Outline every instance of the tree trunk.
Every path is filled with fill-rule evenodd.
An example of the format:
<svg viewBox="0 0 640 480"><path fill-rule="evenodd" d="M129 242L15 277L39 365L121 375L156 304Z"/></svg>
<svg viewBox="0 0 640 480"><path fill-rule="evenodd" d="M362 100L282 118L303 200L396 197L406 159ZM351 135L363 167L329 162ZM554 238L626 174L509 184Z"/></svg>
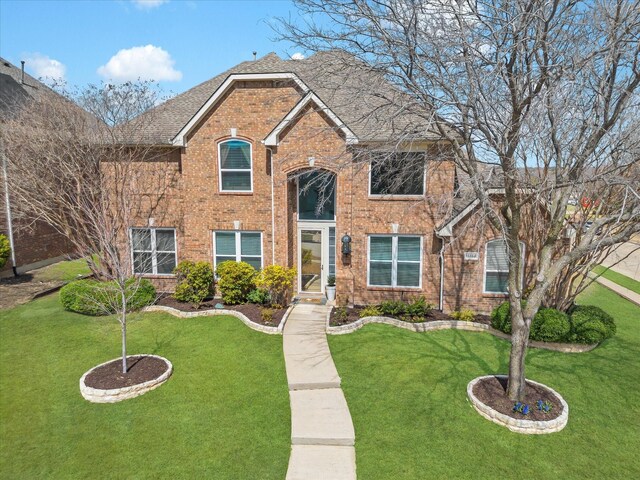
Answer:
<svg viewBox="0 0 640 480"><path fill-rule="evenodd" d="M126 340L126 299L124 291L122 293L122 303L121 322L122 344L122 373L125 374L127 373L127 363Z"/></svg>
<svg viewBox="0 0 640 480"><path fill-rule="evenodd" d="M507 389L507 396L514 401L523 401L525 390L525 359L528 342L529 330L521 311L512 316L512 336L511 340L512 344L510 354L509 375Z"/></svg>

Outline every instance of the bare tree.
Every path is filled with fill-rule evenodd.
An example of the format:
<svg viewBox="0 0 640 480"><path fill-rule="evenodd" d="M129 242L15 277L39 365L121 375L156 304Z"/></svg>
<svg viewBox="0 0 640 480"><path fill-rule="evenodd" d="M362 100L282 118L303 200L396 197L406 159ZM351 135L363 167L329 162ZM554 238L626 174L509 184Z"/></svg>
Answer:
<svg viewBox="0 0 640 480"><path fill-rule="evenodd" d="M100 294L85 300L106 313L115 313L121 325L122 355L122 372L127 373L126 348L127 314L140 285L140 276L134 276L133 272L150 272L152 256L134 255L134 243L142 250L151 250L139 246L149 243L149 230L140 230L130 236L129 226L147 225L148 219L164 209L158 209L175 180L164 165L167 160L164 153L155 149L146 138L147 127L153 116L140 114L149 110L157 102L157 91L150 83L132 83L94 86L71 92L60 89L60 95L50 94L42 95L23 104L4 126L2 141L7 160L10 192L15 201L17 213L26 221L42 221L52 226L69 240L77 255L86 259L94 275L101 281Z"/></svg>
<svg viewBox="0 0 640 480"><path fill-rule="evenodd" d="M345 72L355 61L367 66L371 75L379 75L395 85L404 95L376 96L375 111L413 112L423 122L407 123L390 121L389 139L403 141L436 131L460 171L468 176L468 187L479 201L483 217L503 236L508 247L509 266L508 285L513 330L507 394L512 400L522 399L525 385L524 361L532 318L542 304L552 302L565 308L577 281L593 262L640 230L640 205L638 151L640 60L640 3L636 0L603 0L575 1L541 0L296 0L302 23L280 19L278 36L312 53L333 49L349 53L343 57ZM527 304L521 304L526 287L521 284L524 266L520 240L526 239L528 253L536 259L533 280L527 287ZM486 166L494 166L503 188L498 196L488 188ZM353 83L349 101L356 104L367 96L362 84ZM568 205L577 199L577 206L567 219Z"/></svg>

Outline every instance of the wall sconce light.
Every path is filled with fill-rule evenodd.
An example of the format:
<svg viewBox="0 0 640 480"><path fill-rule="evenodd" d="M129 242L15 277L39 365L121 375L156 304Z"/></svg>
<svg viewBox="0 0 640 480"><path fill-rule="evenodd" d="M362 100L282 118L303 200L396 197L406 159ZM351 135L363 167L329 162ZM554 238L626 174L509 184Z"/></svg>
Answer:
<svg viewBox="0 0 640 480"><path fill-rule="evenodd" d="M345 234L342 238L341 240L342 244L342 254L346 255L350 255L351 253L351 241L352 241L351 237L347 234Z"/></svg>

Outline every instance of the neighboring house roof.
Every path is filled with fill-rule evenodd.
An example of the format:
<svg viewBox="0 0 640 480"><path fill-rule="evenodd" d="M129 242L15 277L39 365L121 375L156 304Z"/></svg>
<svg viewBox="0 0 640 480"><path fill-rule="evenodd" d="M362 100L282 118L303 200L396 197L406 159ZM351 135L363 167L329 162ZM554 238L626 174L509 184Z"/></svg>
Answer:
<svg viewBox="0 0 640 480"><path fill-rule="evenodd" d="M45 92L48 94L54 94L51 89L28 74L24 72L24 82L22 75L22 70L0 56L0 118L5 119L18 109L24 102L31 98L37 98Z"/></svg>
<svg viewBox="0 0 640 480"><path fill-rule="evenodd" d="M382 76L354 58L342 52L330 51L315 54L303 60L283 60L273 52L257 60L244 62L201 84L167 101L151 111L151 119L146 138L149 143L170 144L185 134L184 129L203 109L214 96L220 97L220 88L225 89L235 74L274 74L274 79L278 78L278 74L291 74L290 78L300 80L303 97L307 92L304 87L312 91L315 96L332 116L343 123L339 128L347 128L359 141L385 141L401 138L411 140L441 138L432 128L429 118L430 112L426 112L407 95L396 88Z"/></svg>

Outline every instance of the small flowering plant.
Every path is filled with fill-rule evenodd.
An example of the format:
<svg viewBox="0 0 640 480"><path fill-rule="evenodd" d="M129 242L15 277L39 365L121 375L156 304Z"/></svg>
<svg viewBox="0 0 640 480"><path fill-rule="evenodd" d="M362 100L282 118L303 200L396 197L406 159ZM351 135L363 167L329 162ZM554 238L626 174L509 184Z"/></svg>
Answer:
<svg viewBox="0 0 640 480"><path fill-rule="evenodd" d="M514 405L513 410L514 412L518 412L522 414L523 415L528 415L530 411L530 409L529 405L520 402L516 402Z"/></svg>
<svg viewBox="0 0 640 480"><path fill-rule="evenodd" d="M553 406L550 402L546 401L538 400L537 403L537 409L540 411L544 412L545 414L550 412L552 410Z"/></svg>

